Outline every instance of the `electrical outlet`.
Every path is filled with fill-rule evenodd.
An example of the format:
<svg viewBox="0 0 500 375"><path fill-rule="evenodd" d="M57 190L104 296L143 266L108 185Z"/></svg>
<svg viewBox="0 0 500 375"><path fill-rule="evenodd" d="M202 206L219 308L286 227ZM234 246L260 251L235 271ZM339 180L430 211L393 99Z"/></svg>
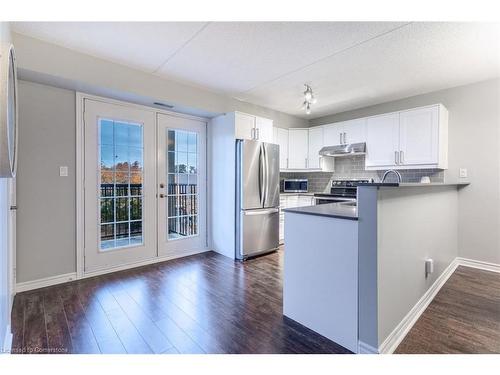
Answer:
<svg viewBox="0 0 500 375"><path fill-rule="evenodd" d="M67 177L68 175L68 167L66 166L60 166L60 172L59 172L61 177Z"/></svg>
<svg viewBox="0 0 500 375"><path fill-rule="evenodd" d="M459 177L462 178L467 178L467 169L465 168L460 168L459 171Z"/></svg>

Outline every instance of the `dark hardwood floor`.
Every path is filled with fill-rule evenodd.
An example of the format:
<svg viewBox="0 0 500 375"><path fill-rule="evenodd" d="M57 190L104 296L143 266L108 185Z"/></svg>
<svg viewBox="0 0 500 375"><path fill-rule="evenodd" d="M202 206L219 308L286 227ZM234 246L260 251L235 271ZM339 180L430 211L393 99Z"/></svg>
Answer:
<svg viewBox="0 0 500 375"><path fill-rule="evenodd" d="M465 267L459 267L448 280L396 350L396 353L413 353L417 354L434 353L500 353L500 273L491 272Z"/></svg>
<svg viewBox="0 0 500 375"><path fill-rule="evenodd" d="M12 317L13 338L13 353L350 353L346 349L287 318L282 316L282 280L283 252L279 252L240 263L211 252L148 266L19 294L15 298Z"/></svg>

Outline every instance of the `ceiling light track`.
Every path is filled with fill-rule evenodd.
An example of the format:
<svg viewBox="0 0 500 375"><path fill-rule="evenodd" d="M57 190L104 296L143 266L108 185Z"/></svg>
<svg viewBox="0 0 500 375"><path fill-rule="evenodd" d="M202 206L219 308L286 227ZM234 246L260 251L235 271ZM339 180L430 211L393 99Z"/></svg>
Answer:
<svg viewBox="0 0 500 375"><path fill-rule="evenodd" d="M302 109L304 109L308 115L311 113L311 106L317 102L316 96L315 98L312 88L307 84L303 84L306 88L306 89L303 94L304 94L304 101L302 105Z"/></svg>

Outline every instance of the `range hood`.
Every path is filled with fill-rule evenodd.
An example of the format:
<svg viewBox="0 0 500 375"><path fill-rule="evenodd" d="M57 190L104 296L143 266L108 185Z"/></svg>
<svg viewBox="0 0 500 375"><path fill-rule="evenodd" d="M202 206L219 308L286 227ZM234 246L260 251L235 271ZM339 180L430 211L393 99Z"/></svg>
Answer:
<svg viewBox="0 0 500 375"><path fill-rule="evenodd" d="M358 155L366 153L366 145L365 141L360 143L357 143L341 145L329 146L324 147L319 151L319 155L322 156L337 157L341 156Z"/></svg>

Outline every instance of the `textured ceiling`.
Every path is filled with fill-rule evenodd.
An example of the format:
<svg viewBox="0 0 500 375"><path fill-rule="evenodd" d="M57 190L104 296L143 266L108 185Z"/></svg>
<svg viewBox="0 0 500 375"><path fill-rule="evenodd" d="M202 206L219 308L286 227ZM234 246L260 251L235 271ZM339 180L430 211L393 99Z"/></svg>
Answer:
<svg viewBox="0 0 500 375"><path fill-rule="evenodd" d="M471 23L317 22L252 22L202 23L184 22L147 23L58 23L22 22L13 24L13 31L167 78L199 86L249 102L306 118L312 118L428 92L500 76L500 24ZM311 115L306 116L301 108L303 83L310 83L318 99Z"/></svg>

